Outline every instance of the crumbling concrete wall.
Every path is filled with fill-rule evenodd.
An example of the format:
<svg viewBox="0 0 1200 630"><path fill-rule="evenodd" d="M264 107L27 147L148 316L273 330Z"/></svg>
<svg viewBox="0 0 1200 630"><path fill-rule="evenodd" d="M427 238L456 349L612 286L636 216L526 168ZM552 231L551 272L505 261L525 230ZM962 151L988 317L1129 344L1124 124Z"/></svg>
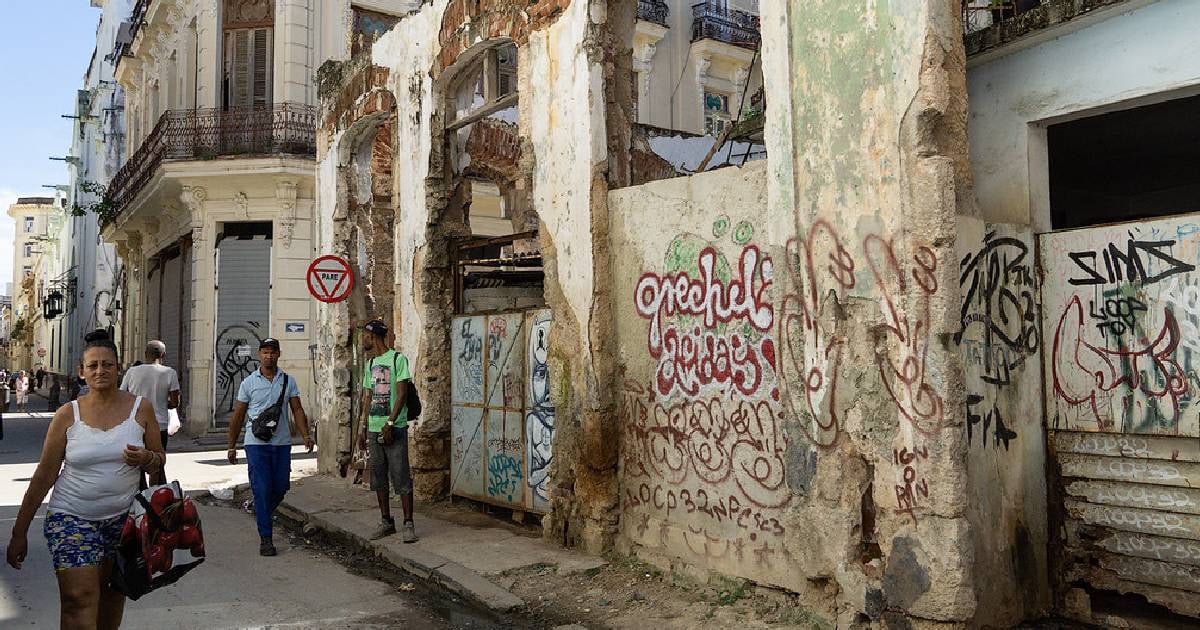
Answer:
<svg viewBox="0 0 1200 630"><path fill-rule="evenodd" d="M396 96L395 143L395 345L410 356L425 407L421 422L413 429L412 460L417 496L427 498L445 493L451 450L449 443L450 318L452 314L452 247L456 239L470 235L456 194L463 189L445 154L446 97L456 75L480 49L510 40L518 46L519 129L521 152L515 185L532 187L531 203L540 223L540 242L546 274L545 301L552 310L551 354L552 398L560 420L554 440L551 489L552 511L544 525L548 536L598 552L610 545L616 531L616 438L610 354L611 322L607 305L607 273L597 273L597 266L607 265L607 201L609 145L605 77L611 73L611 47L605 49L606 3L596 0L550 0L477 3L460 0L432 0L402 19L372 46L369 63L386 75L386 89ZM353 188L328 161L330 154L347 151L356 120L352 104L371 87L355 84L360 59L326 67L330 89L323 97L321 187ZM346 193L322 195L322 216L335 223ZM330 229L326 246L330 250L346 249L347 234ZM330 374L346 360L336 350L322 355ZM324 309L333 324L346 316L336 307Z"/></svg>
<svg viewBox="0 0 1200 630"><path fill-rule="evenodd" d="M808 529L791 509L809 492L817 460L803 443L789 448L796 435L788 433L776 365L779 350L776 327L779 297L773 290L777 264L772 252L783 248L759 227L767 204L765 162L621 189L610 193L611 259L621 378L620 549L668 568L702 575L709 572L747 578L799 592L814 591L805 580L815 548L798 546L794 533Z"/></svg>
<svg viewBox="0 0 1200 630"><path fill-rule="evenodd" d="M960 360L953 339L960 326L955 214L970 188L966 164L964 97L961 31L952 3L927 1L847 3L836 0L763 4L764 69L779 80L768 82L768 239L787 244L775 254L780 387L791 460L815 459L806 493L796 492L790 511L805 526L787 530L785 545L812 551L801 560L808 582L829 584L840 620L858 617L960 623L976 615L974 547L968 518L964 387Z"/></svg>
<svg viewBox="0 0 1200 630"><path fill-rule="evenodd" d="M1039 276L1036 270L1034 236L1027 227L985 223L976 217L960 216L958 222L959 287L961 292L960 329L955 339L963 360L965 395L965 431L968 471L967 513L974 543L976 574L987 578L976 581L977 623L1005 626L1045 614L1050 609L1048 558L1046 440L1043 426L1041 305Z"/></svg>

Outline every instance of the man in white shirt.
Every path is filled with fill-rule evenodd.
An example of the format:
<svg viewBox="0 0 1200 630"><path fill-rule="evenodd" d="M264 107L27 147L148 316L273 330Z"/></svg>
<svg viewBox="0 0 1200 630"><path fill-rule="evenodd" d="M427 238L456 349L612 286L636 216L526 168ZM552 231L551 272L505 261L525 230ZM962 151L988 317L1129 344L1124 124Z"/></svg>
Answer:
<svg viewBox="0 0 1200 630"><path fill-rule="evenodd" d="M180 401L180 385L176 370L162 363L167 349L163 341L155 340L147 343L145 350L145 363L131 368L126 373L120 388L151 401L155 411L164 450L166 449L168 437L168 410L178 408ZM156 485L166 483L165 471L161 468L152 476L151 484Z"/></svg>

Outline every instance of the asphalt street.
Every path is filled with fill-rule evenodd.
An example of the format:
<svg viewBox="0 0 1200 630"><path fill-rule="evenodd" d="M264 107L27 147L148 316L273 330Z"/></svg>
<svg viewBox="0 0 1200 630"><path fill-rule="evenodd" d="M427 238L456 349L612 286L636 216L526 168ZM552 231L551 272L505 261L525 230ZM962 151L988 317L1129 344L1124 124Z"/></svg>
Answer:
<svg viewBox="0 0 1200 630"><path fill-rule="evenodd" d="M404 627L409 628L445 628L457 625L430 612L429 607L382 582L352 574L330 557L302 547L293 547L280 527L274 535L280 555L264 559L257 554L258 540L252 516L237 508L202 506L201 514L208 554L206 562L176 584L151 593L136 602L127 602L124 628L246 628L269 627L338 628ZM29 555L22 571L0 566L0 627L58 627L58 599L56 582L42 533L43 506L29 531ZM0 540L5 546L22 497L37 462L50 413L14 414L4 414L4 439L0 441ZM189 490L225 488L247 480L244 458L229 466L224 451L168 454L168 475ZM297 447L294 452L293 478L315 471L316 458Z"/></svg>

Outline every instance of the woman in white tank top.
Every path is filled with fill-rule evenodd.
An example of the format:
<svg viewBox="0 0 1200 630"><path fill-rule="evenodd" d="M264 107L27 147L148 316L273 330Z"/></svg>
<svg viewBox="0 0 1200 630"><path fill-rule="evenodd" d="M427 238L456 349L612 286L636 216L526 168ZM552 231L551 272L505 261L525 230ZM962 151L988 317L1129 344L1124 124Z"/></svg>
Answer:
<svg viewBox="0 0 1200 630"><path fill-rule="evenodd" d="M87 336L80 372L91 392L58 409L48 429L41 457L18 512L7 554L8 563L19 570L28 552L27 532L37 510L47 493L53 486L43 530L55 566L60 594L60 623L63 628L87 627L118 628L123 614L124 596L108 588L113 560L126 513L143 471L151 472L160 469L165 459L152 404L118 389L118 357L116 347L101 330Z"/></svg>

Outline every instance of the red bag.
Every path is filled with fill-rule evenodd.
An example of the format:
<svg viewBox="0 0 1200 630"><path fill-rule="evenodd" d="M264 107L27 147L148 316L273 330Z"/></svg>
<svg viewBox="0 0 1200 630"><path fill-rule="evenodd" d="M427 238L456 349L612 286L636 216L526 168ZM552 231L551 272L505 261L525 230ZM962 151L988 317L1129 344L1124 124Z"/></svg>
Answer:
<svg viewBox="0 0 1200 630"><path fill-rule="evenodd" d="M205 553L201 524L196 504L184 494L177 481L170 484L150 487L135 494L124 526L111 580L111 587L134 601L149 592L175 582L186 573L204 561Z"/></svg>

